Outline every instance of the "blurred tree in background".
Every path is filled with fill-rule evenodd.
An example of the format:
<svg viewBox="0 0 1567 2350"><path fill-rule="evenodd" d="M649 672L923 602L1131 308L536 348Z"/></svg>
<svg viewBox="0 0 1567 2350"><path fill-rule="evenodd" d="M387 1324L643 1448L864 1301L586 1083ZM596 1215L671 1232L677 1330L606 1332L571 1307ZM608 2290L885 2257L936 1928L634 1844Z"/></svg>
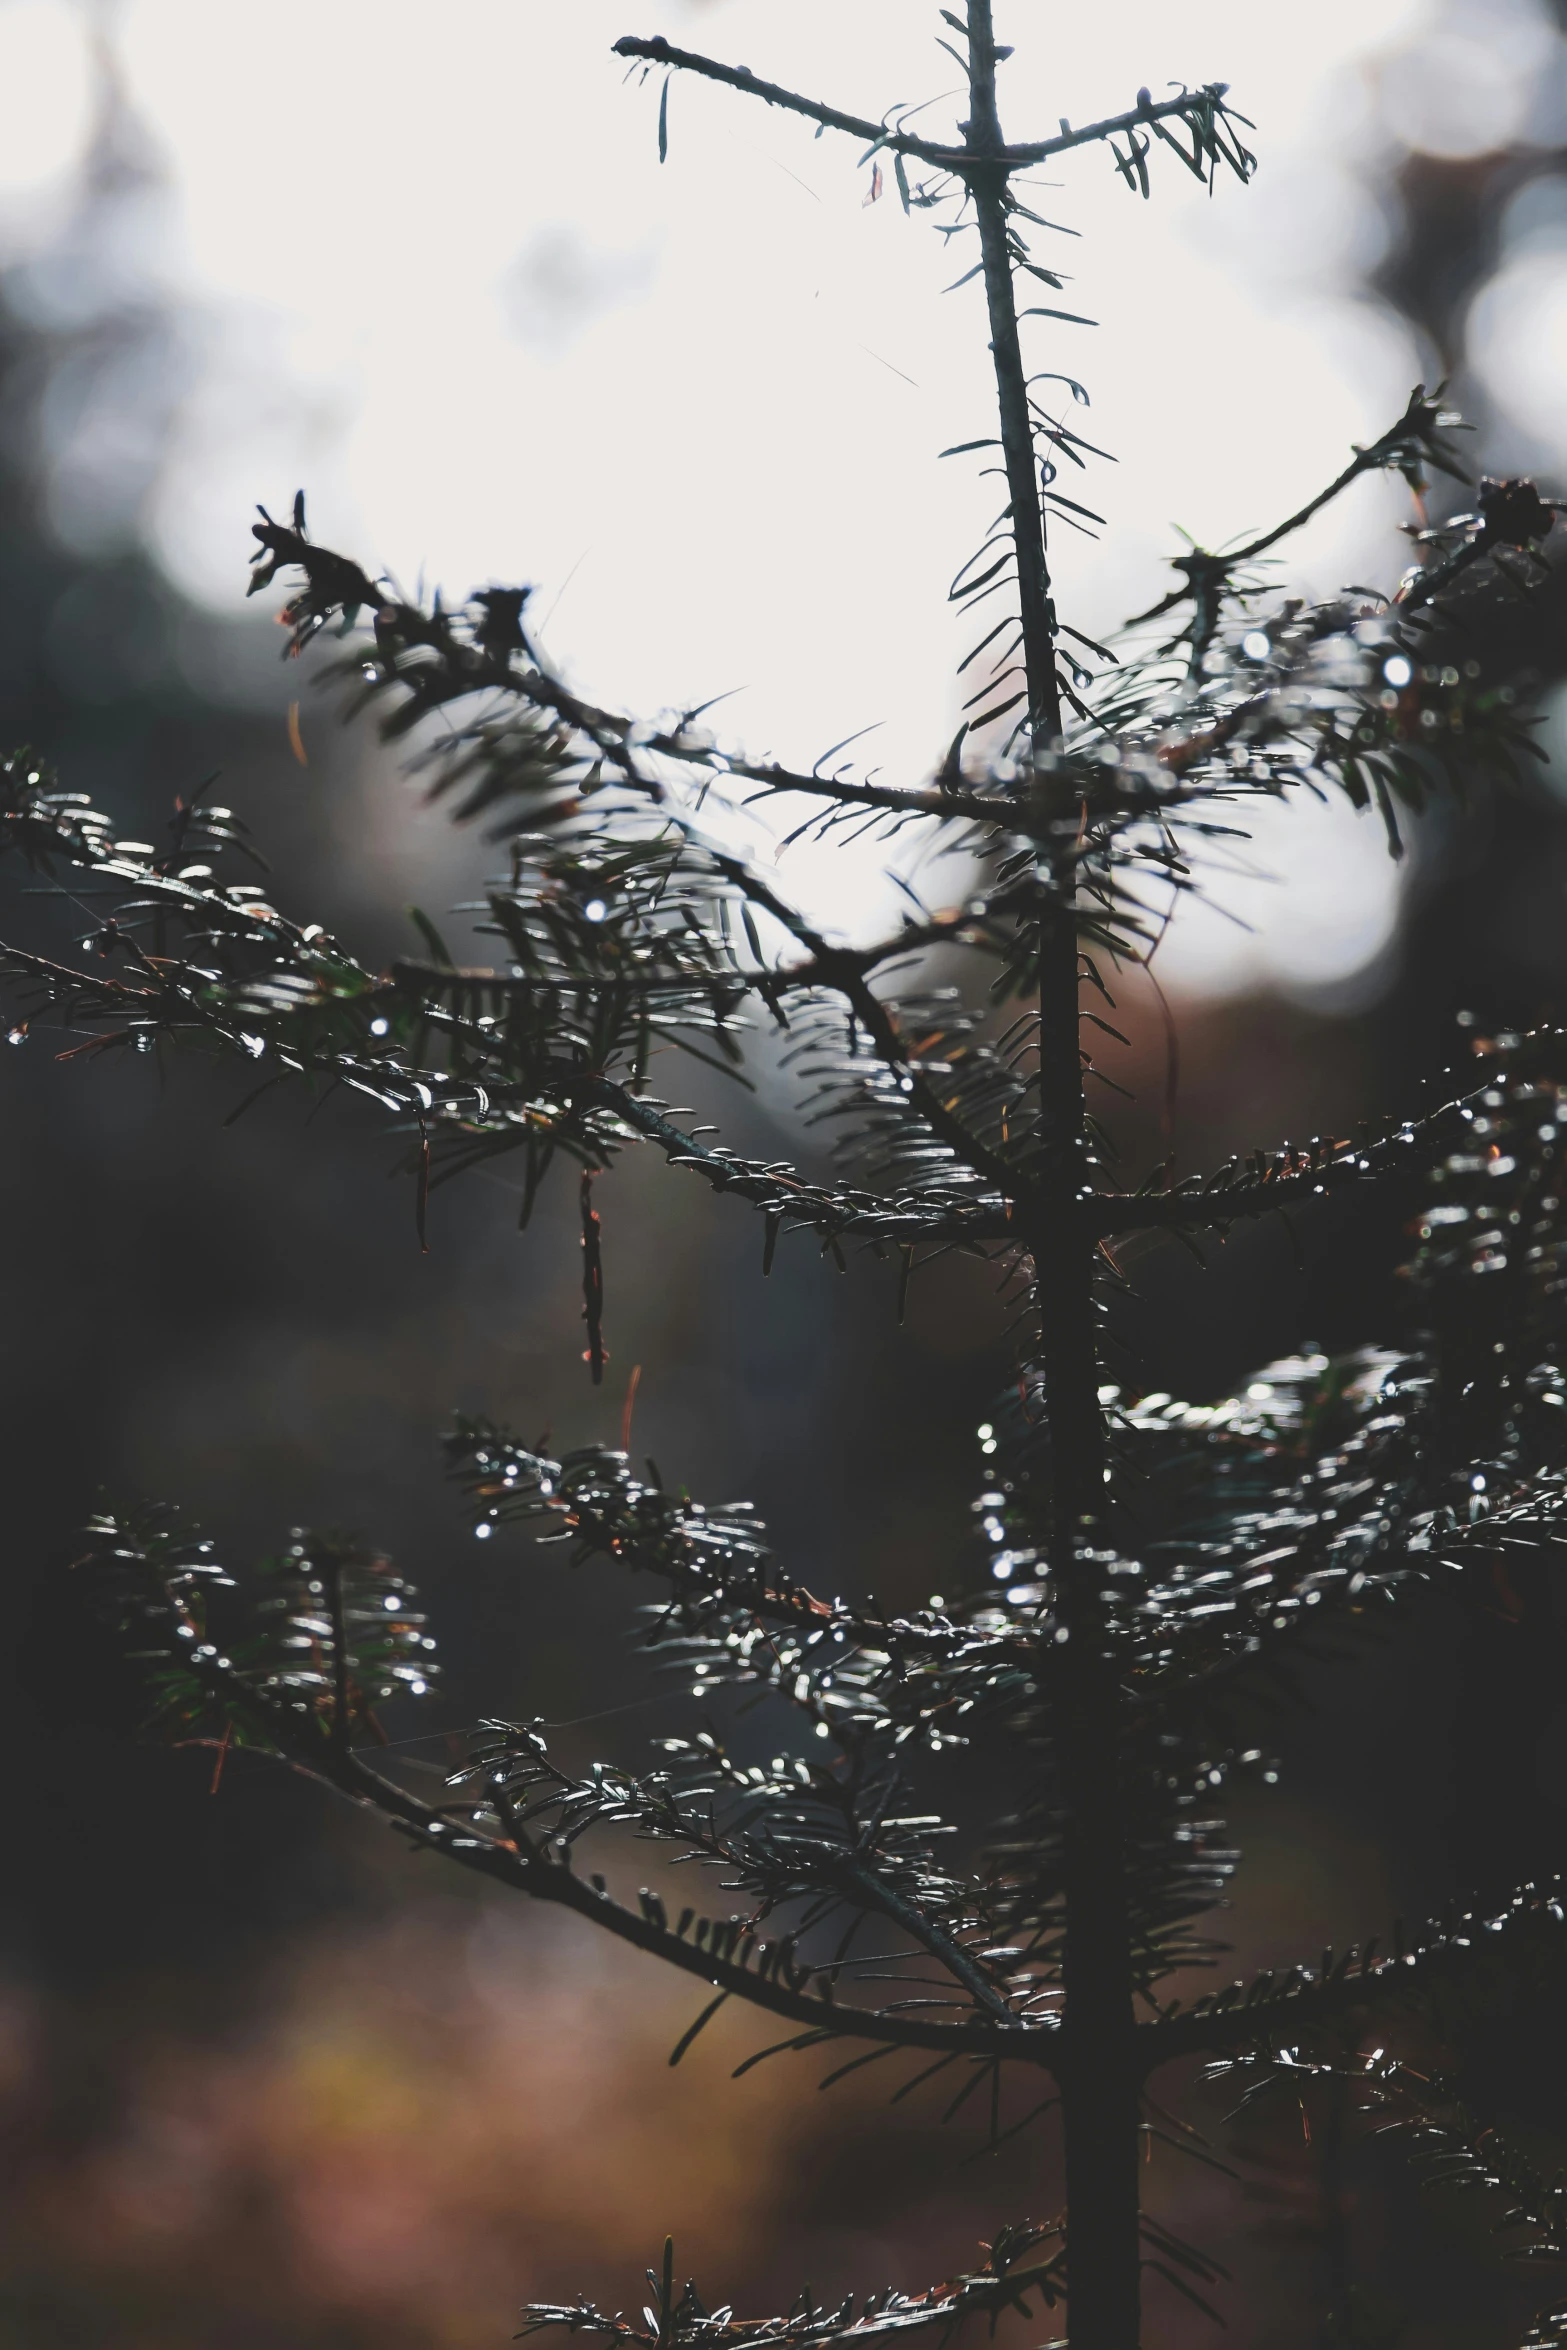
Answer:
<svg viewBox="0 0 1567 2350"><path fill-rule="evenodd" d="M257 1792L237 1767L211 1802L209 1760L187 1757L177 1812L166 1772L83 1725L39 1748L38 1715L60 1724L40 1642L23 1635L24 1689L8 1713L20 1803L4 2068L14 2193L0 2306L17 2342L127 2344L234 2342L488 2342L520 2296L570 2276L614 2296L626 2241L674 2221L687 2257L767 2295L795 2289L802 2242L817 2290L922 2270L933 2229L956 2262L1027 2167L931 2197L932 2171L962 2154L866 2097L831 2119L766 2071L717 2107L663 2061L687 2007L637 1996L579 2067L562 2053L619 1974L585 1980L582 1952L367 1849L304 1790ZM579 1342L569 1203L533 1250L516 1248L512 1197L441 1222L428 1263L411 1248L402 1192L365 1193L363 1132L328 1114L302 1146L291 1114L265 1105L234 1135L181 1074L156 1107L135 1071L77 1088L25 1049L7 1056L11 1207L7 1413L17 1624L33 1572L91 1507L90 1476L120 1491L172 1488L254 1550L312 1511L385 1527L441 1607L454 1726L477 1711L483 1661L502 1647L519 1662L507 1709L562 1720L635 1700L582 1675L577 1602L555 1581L519 1589L500 1561L454 1551L427 1434L455 1399L542 1417ZM466 852L391 813L357 743L305 718L308 770L286 748L291 683L256 630L186 606L145 553L139 503L174 425L180 323L116 226L158 194L158 163L117 93L106 47L103 113L74 217L8 279L0 353L4 741L29 740L143 838L215 769L281 869L312 874L312 910L392 946L387 904L471 888ZM620 1272L615 1363L643 1362L639 1425L701 1485L754 1492L784 1551L816 1557L829 1584L845 1506L891 1598L922 1598L959 1525L969 1427L994 1383L984 1300L957 1275L917 1297L900 1338L880 1297L824 1273L754 1327L750 1244L626 1170L619 1216L660 1219L658 1281ZM1563 1833L1559 1628L1527 1593L1534 1699L1517 1702L1515 1623L1463 1648L1431 1629L1417 1732L1403 1675L1375 1661L1282 1727L1292 1809L1243 1826L1260 1869L1235 1937L1243 1962L1296 1955L1302 1934L1501 1885ZM1338 1010L1277 996L1176 1006L1182 1053L1173 1122L1183 1167L1302 1125L1336 1130L1397 1100L1450 1053L1453 1013L1529 1021L1561 993L1564 826L1549 790L1425 831L1398 944L1375 997ZM1166 1386L1216 1393L1241 1366L1306 1339L1352 1345L1372 1322L1396 1249L1384 1232L1313 1232L1301 1267L1279 1233L1243 1236L1205 1277L1162 1257L1137 1268L1139 1338ZM1530 141L1451 159L1411 148L1385 188L1395 230L1376 282L1453 367L1488 470L1539 462L1467 372L1461 324L1519 190L1560 173L1562 147ZM1315 2177L1280 2173L1241 2261L1237 2308L1279 2342L1312 2339L1347 2200L1360 2201L1368 2160L1329 2148ZM1359 2257L1418 2339L1490 2341L1492 2320L1410 2203ZM1164 1149L1165 1039L1156 1013L1133 1014L1145 1159ZM1525 656L1546 689L1562 670L1557 608L1547 593ZM636 1714L583 1731L579 1752L636 1750ZM804 1492L790 1466L802 1453L843 1462L839 1487ZM580 1394L554 1443L616 1434ZM372 877L350 852L371 808L390 840ZM1443 1726L1437 1690L1471 1742L1455 1763ZM767 1106L737 1140L768 1155ZM1280 2312L1281 2259L1307 2290ZM615 2211L594 2216L610 2148Z"/></svg>

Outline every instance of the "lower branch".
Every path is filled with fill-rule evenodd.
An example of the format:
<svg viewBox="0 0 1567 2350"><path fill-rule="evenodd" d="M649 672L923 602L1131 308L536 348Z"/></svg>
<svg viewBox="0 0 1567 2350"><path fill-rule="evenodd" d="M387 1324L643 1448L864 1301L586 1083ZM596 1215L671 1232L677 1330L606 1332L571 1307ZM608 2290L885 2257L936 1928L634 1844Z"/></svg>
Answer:
<svg viewBox="0 0 1567 2350"><path fill-rule="evenodd" d="M1472 2005L1486 1995L1505 2001L1528 1976L1558 1982L1567 1943L1567 1887L1551 1881L1520 1888L1506 1908L1488 1919L1464 1914L1443 1923L1417 1948L1405 1950L1396 1936L1394 1950L1378 1958L1377 1940L1326 1956L1320 1969L1298 1968L1233 1984L1180 2012L1137 2027L1140 2073L1194 2054L1234 2056L1249 2049L1286 2047L1318 2030L1341 2031L1356 2018L1365 2024L1398 2009L1420 2011L1460 1997Z"/></svg>
<svg viewBox="0 0 1567 2350"><path fill-rule="evenodd" d="M1141 1230L1189 1231L1224 1228L1241 1220L1307 1204L1330 1193L1371 1181L1424 1172L1464 1141L1469 1116L1496 1079L1488 1074L1483 1083L1388 1131L1358 1141L1331 1139L1265 1156L1260 1150L1246 1162L1247 1174L1232 1165L1211 1178L1169 1192L1095 1193L1080 1203L1082 1225L1093 1240ZM1539 1028L1520 1041L1549 1074L1567 1053L1567 1037L1560 1029Z"/></svg>
<svg viewBox="0 0 1567 2350"><path fill-rule="evenodd" d="M936 2023L900 2015L844 2007L828 1997L760 1977L735 1960L719 1959L679 1938L665 1926L623 1906L540 1847L484 1835L454 1821L451 1813L411 1797L353 1755L318 1755L298 1764L353 1800L370 1805L423 1846L514 1890L571 1909L605 1931L748 2003L829 2038L860 2038L916 2049L999 2059L1014 2058L1050 2069L1055 2062L1055 2032L1050 2025L1018 2019L999 2029L995 2023Z"/></svg>

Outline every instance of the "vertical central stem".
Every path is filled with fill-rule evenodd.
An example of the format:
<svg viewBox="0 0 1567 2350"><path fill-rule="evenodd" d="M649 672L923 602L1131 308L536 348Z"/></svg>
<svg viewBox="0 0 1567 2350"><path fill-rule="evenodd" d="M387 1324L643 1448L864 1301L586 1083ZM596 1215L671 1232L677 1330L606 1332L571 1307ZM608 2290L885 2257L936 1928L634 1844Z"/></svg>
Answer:
<svg viewBox="0 0 1567 2350"><path fill-rule="evenodd" d="M1054 1678L1062 1693L1056 1722L1064 1819L1065 1938L1062 2091L1068 2199L1068 2304L1072 2350L1137 2350L1140 2328L1139 2113L1120 1721L1122 1701L1092 1529L1103 1499L1104 1424L1098 1402L1091 1241L1078 1205L1087 1180L1087 1141L1080 1042L1073 844L1054 846L1041 893L1039 960L1039 1080L1042 1151L1029 1241L1035 1272L1051 1463L1050 1557L1067 1645ZM1008 168L998 112L992 0L969 0L970 108L966 178L977 216L1013 536L1032 737L1036 750L1059 743L1062 717L1043 515L1014 293Z"/></svg>
<svg viewBox="0 0 1567 2350"><path fill-rule="evenodd" d="M1008 232L1008 176L996 97L997 54L991 19L991 0L969 0L970 110L965 142L975 162L966 175L978 222L1015 553L1031 728L1036 741L1054 742L1061 732L1061 702L1055 667L1055 627L1025 375L1020 347Z"/></svg>

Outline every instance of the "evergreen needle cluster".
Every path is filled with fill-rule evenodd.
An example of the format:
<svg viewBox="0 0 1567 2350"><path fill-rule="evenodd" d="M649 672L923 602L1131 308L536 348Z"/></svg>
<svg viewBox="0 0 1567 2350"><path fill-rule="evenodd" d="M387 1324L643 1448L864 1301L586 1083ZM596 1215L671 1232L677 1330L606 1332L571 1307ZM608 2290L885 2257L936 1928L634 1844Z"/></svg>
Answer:
<svg viewBox="0 0 1567 2350"><path fill-rule="evenodd" d="M531 635L526 587L423 602L308 537L304 507L257 525L256 589L283 578L291 652L335 632L334 669L387 738L415 736L435 795L506 846L506 868L471 911L492 959L463 966L423 915L415 951L385 970L274 907L233 814L197 798L158 846L130 841L26 752L0 772L0 846L100 914L77 953L0 950L19 1018L80 1031L64 1059L189 1045L239 1065L248 1091L350 1088L383 1106L405 1145L422 1234L430 1188L497 1159L517 1162L529 1204L559 1158L577 1171L592 1376L604 1365L596 1176L636 1142L758 1223L763 1272L802 1248L893 1256L908 1277L954 1248L1003 1270L1017 1363L981 1435L980 1554L945 1580L954 1600L903 1614L804 1587L743 1504L708 1509L607 1448L550 1459L482 1420L447 1436L450 1469L479 1531L516 1526L641 1579L643 1647L712 1699L769 1697L781 1751L764 1763L716 1729L663 1740L648 1771L564 1769L534 1726L488 1722L442 1803L419 1799L366 1750L377 1707L434 1686L433 1643L409 1586L359 1543L309 1536L237 1582L170 1512L100 1518L77 1569L123 1629L159 1729L259 1748L327 1783L453 1865L565 1909L693 1978L697 2007L677 2057L726 2001L764 2011L772 2053L818 2051L831 2078L880 2062L901 2096L927 2082L1003 2134L1059 2114L1065 2212L1002 2219L972 2274L745 2320L679 2286L668 2250L640 2319L573 2302L529 2308L525 2323L642 2345L828 2346L1065 2305L1073 2350L1136 2350L1145 2277L1209 2307L1223 2267L1142 2209L1138 2176L1150 2134L1203 2150L1149 2095L1163 2068L1198 2057L1255 2096L1327 2078L1493 2211L1504 2251L1532 2261L1567 2253L1560 2188L1408 2057L1409 2034L1562 1973L1567 1937L1555 1891L1523 1886L1500 1911L1194 1993L1219 1951L1206 1926L1234 1864L1220 1812L1232 1776L1264 1769L1267 1713L1299 1660L1440 1582L1458 1595L1516 1546L1554 1546L1567 1511L1567 1315L1563 1295L1567 1034L1479 1036L1446 1101L1405 1122L1125 1190L1087 1099L1122 974L1146 963L1207 842L1244 832L1249 806L1329 787L1399 830L1427 796L1515 773L1529 731L1475 617L1539 581L1555 510L1527 481L1483 482L1470 510L1420 532L1400 583L1314 605L1270 588L1264 557L1363 474L1464 480L1439 392L1424 390L1315 500L1242 547L1178 555L1172 592L1105 648L1057 614L1049 532L1092 518L1080 388L1029 363L1062 282L1019 181L1039 161L1092 149L1145 198L1155 167L1249 177L1248 127L1215 84L1035 141L1002 132L991 0L941 15L969 95L955 144L925 137L907 108L870 122L654 38L615 45L662 84L689 73L847 138L949 242L983 298L996 405L971 448L1004 502L952 595L977 615L966 723L927 778L881 781L833 753L796 770L719 745L696 710L643 717L572 692ZM1193 1406L1110 1383L1102 1336L1121 1240L1151 1232L1186 1241L1335 1192L1397 1184L1418 1203L1401 1326L1373 1350L1272 1363L1224 1402ZM760 797L824 841L870 826L945 844L972 878L955 908L914 904L887 937L846 947L799 909L724 811ZM833 1121L838 1170L743 1157L653 1089L677 1052L735 1074L776 1038L806 1124ZM620 1890L628 1835L694 1864L690 1907ZM992 1794L978 1845L945 1818L957 1754ZM1567 2344L1565 2312L1541 2315L1532 2345Z"/></svg>

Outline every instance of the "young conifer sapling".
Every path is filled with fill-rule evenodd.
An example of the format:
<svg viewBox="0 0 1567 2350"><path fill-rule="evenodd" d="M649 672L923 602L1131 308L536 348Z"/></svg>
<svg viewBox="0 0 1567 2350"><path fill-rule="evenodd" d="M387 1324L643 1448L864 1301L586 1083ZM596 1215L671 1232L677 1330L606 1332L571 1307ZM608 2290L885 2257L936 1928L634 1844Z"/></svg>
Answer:
<svg viewBox="0 0 1567 2350"><path fill-rule="evenodd" d="M1269 589L1261 560L1364 474L1463 480L1440 395L1425 390L1312 501L1243 546L1178 555L1172 591L1105 649L1057 614L1048 532L1085 509L1060 483L1095 464L1066 378L1040 370L1066 315L1020 184L1040 163L1108 157L1136 197L1159 167L1248 179L1254 160L1222 84L1136 101L1115 119L1017 141L1002 126L991 0L940 14L968 94L953 140L930 137L909 108L869 122L660 39L623 38L616 53L658 78L661 156L672 79L693 74L851 142L946 239L975 287L996 395L971 449L1004 479L1004 507L953 591L976 615L965 723L929 777L881 781L846 763L791 769L720 747L692 711L645 719L580 698L529 633L528 588L489 586L459 605L407 601L391 584L262 512L254 588L287 575L290 653L337 627L336 675L389 739L416 734L435 796L509 846L479 914L491 961L462 966L422 915L418 951L379 971L246 879L244 826L198 796L149 852L23 752L3 769L3 848L110 909L78 951L2 950L20 1019L75 1029L74 1058L192 1045L238 1065L250 1090L349 1087L383 1105L405 1138L421 1239L432 1187L504 1159L522 1172L526 1209L558 1160L578 1170L590 1372L603 1374L603 1272L592 1180L636 1141L759 1226L763 1273L803 1247L895 1258L903 1281L954 1248L1008 1272L1017 1357L982 1435L986 1558L943 1579L951 1601L899 1615L804 1588L742 1505L704 1509L612 1449L545 1459L487 1421L459 1422L445 1445L477 1530L523 1527L651 1586L647 1652L796 1726L770 1763L716 1731L665 1739L651 1769L566 1772L533 1726L487 1722L444 1803L420 1798L368 1742L375 1709L433 1688L433 1644L413 1593L371 1547L307 1535L239 1581L170 1511L146 1507L100 1517L75 1572L122 1627L160 1731L259 1749L306 1770L456 1867L560 1907L694 1978L693 2038L725 2002L762 2010L773 2052L820 2051L833 2077L876 2062L1010 2128L1061 2129L1065 2212L1004 2216L972 2273L761 2320L711 2312L665 2254L644 2321L574 2303L530 2306L524 2322L657 2350L817 2350L1017 2311L1065 2311L1073 2350L1129 2350L1160 2333L1172 2289L1207 2306L1222 2288L1221 2249L1186 2244L1143 2207L1143 2150L1169 2131L1149 2084L1197 2056L1255 2095L1327 2081L1493 2204L1510 2254L1563 2257L1561 2189L1398 2052L1450 2012L1560 1975L1567 1944L1556 1890L1524 1885L1498 1913L1215 1989L1206 1920L1234 1864L1216 1811L1227 1779L1262 1764L1265 1715L1290 1658L1441 1583L1459 1595L1513 1546L1554 1547L1567 1498L1567 1323L1561 1302L1567 1038L1555 1030L1483 1039L1447 1101L1403 1122L1125 1190L1085 1095L1124 974L1145 965L1212 836L1244 830L1248 805L1327 785L1398 830L1430 794L1510 777L1530 745L1512 682L1478 657L1477 616L1538 580L1555 511L1528 481L1482 482L1474 509L1416 533L1415 564L1393 590L1309 604ZM1102 1343L1123 1237L1222 1235L1242 1221L1393 1183L1425 1203L1414 1227L1404 1326L1349 1359L1275 1362L1218 1405L1140 1399ZM830 937L749 854L725 807L759 795L789 805L825 841L870 822L939 839L969 862L962 903L921 909L869 946ZM802 1108L840 1121L840 1169L757 1161L691 1131L656 1087L676 1050L737 1070L757 1038L781 1037ZM693 1860L723 1897L709 1915L625 1891L616 1830ZM990 1788L991 1828L976 1850L940 1831L953 1752ZM1532 2345L1567 2344L1566 2311L1540 2317Z"/></svg>

